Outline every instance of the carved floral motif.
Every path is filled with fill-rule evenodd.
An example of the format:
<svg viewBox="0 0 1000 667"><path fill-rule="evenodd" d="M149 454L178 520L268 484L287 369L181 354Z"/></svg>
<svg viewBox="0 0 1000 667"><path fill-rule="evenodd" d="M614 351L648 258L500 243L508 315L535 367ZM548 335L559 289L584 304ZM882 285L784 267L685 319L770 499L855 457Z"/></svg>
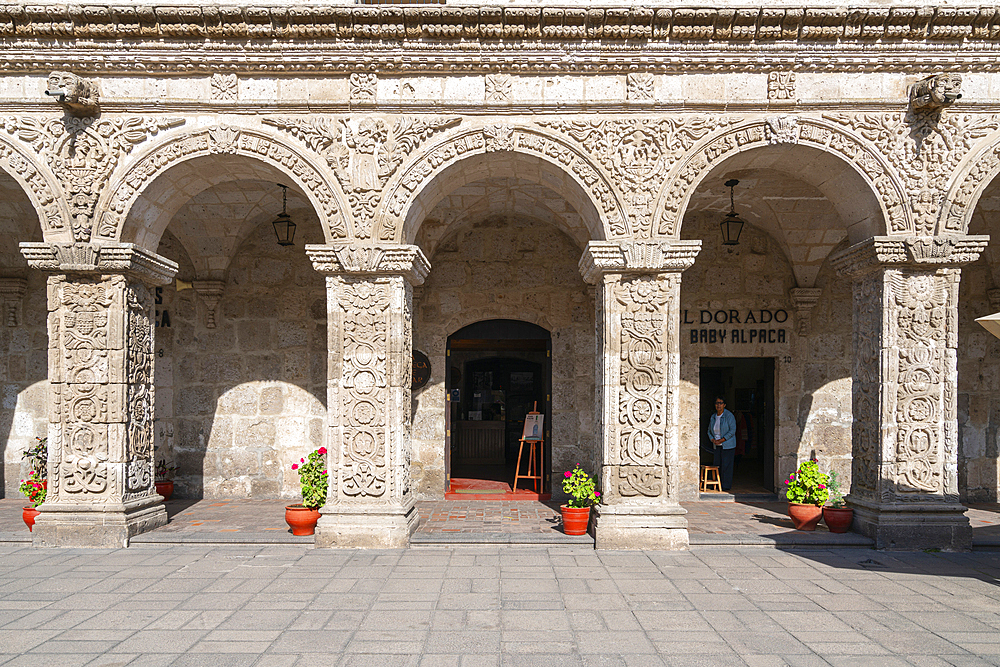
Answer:
<svg viewBox="0 0 1000 667"><path fill-rule="evenodd" d="M937 111L928 112L837 114L830 114L826 117L853 129L882 150L898 174L905 188L909 205L914 214L915 234L932 234L942 213L948 185L957 167L968 153L975 141L996 130L1000 124L998 116Z"/></svg>
<svg viewBox="0 0 1000 667"><path fill-rule="evenodd" d="M369 238L375 211L381 202L384 186L409 154L431 135L458 124L460 117L425 118L404 116L394 119L373 116L355 118L312 118L306 119L287 117L264 118L264 122L285 130L321 155L333 169L350 202L355 221L355 235L360 238Z"/></svg>
<svg viewBox="0 0 1000 667"><path fill-rule="evenodd" d="M69 116L53 119L26 117L6 117L1 121L5 130L31 146L34 151L43 156L62 186L70 208L73 237L75 241L87 241L91 238L97 202L108 183L108 178L124 156L131 152L134 147L162 130L182 124L182 119L154 119L138 117L90 117L80 118Z"/></svg>
<svg viewBox="0 0 1000 667"><path fill-rule="evenodd" d="M238 93L238 75L235 73L214 73L210 79L211 93L211 99L221 101L236 101Z"/></svg>
<svg viewBox="0 0 1000 667"><path fill-rule="evenodd" d="M488 74L485 78L485 97L487 102L492 103L507 103L511 101L512 93L512 78L509 74L501 73L496 74Z"/></svg>
<svg viewBox="0 0 1000 667"><path fill-rule="evenodd" d="M372 101L376 100L377 76L375 73L356 73L351 74L349 79L350 97L351 101Z"/></svg>
<svg viewBox="0 0 1000 667"><path fill-rule="evenodd" d="M0 141L0 167L20 178L27 186L37 200L38 212L44 230L62 231L65 226L64 220L56 201L56 196L46 179L31 162L4 141Z"/></svg>
<svg viewBox="0 0 1000 667"><path fill-rule="evenodd" d="M631 215L634 234L645 238L651 234L653 213L658 195L668 171L695 142L717 128L732 123L724 116L692 116L657 120L612 120L546 121L539 124L567 134L582 145L608 173L612 182L622 184L620 188L627 210Z"/></svg>
<svg viewBox="0 0 1000 667"><path fill-rule="evenodd" d="M773 71L768 73L767 88L767 96L768 100L791 100L795 98L795 73L786 71Z"/></svg>
<svg viewBox="0 0 1000 667"><path fill-rule="evenodd" d="M646 72L642 73L629 73L626 77L626 99L629 101L649 101L653 99L654 95L654 78L651 73Z"/></svg>

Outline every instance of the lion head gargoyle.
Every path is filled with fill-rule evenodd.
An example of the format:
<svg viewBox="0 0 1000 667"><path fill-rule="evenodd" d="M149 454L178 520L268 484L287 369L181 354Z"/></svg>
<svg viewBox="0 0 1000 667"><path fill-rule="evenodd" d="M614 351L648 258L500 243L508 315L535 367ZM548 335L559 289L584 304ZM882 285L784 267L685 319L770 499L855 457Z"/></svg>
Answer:
<svg viewBox="0 0 1000 667"><path fill-rule="evenodd" d="M97 83L92 80L85 79L69 72L61 72L57 71L50 74L47 81L47 87L45 94L56 97L57 101L69 110L77 114L86 114L97 113L99 98L99 91Z"/></svg>
<svg viewBox="0 0 1000 667"><path fill-rule="evenodd" d="M962 80L961 74L956 73L946 73L923 79L912 86L910 92L910 106L915 111L935 111L950 105L962 97L960 91Z"/></svg>

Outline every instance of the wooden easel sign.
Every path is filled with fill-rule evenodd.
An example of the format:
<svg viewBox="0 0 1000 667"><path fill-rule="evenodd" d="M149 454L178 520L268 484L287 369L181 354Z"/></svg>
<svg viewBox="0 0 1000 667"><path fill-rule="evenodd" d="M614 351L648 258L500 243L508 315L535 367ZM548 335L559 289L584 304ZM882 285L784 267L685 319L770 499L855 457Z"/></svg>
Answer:
<svg viewBox="0 0 1000 667"><path fill-rule="evenodd" d="M544 415L536 412L531 412L525 415L524 427L521 439L527 441L541 441L543 438L543 425Z"/></svg>

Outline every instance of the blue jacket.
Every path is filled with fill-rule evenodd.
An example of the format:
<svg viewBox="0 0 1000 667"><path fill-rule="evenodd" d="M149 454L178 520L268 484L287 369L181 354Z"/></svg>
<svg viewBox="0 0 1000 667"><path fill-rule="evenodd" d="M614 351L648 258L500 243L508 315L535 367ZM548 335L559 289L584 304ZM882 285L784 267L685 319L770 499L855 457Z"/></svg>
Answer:
<svg viewBox="0 0 1000 667"><path fill-rule="evenodd" d="M722 422L720 427L721 437L726 440L722 445L722 449L734 449L736 446L735 434L736 436L736 421L734 415L725 408L721 417ZM717 414L713 413L709 421L708 434L710 443L716 439L715 432L715 426L716 420L721 418Z"/></svg>

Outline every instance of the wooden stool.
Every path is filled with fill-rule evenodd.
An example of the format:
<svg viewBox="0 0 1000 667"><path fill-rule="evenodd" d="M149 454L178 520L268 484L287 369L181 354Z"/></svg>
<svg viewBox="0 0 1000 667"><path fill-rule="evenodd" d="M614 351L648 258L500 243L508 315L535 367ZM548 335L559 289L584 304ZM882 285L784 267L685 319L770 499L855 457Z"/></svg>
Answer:
<svg viewBox="0 0 1000 667"><path fill-rule="evenodd" d="M539 447L543 442L540 440L527 440L521 439L515 476L512 491L517 492L518 479L523 479L532 480L533 487L535 493L540 493L540 487L542 478L540 469L541 467L538 461ZM527 474L521 474L521 461L525 444L529 445Z"/></svg>
<svg viewBox="0 0 1000 667"><path fill-rule="evenodd" d="M714 487L714 491L722 492L720 474L718 466L709 466L703 465L701 468L701 486L700 491L705 492L709 491L710 487Z"/></svg>

